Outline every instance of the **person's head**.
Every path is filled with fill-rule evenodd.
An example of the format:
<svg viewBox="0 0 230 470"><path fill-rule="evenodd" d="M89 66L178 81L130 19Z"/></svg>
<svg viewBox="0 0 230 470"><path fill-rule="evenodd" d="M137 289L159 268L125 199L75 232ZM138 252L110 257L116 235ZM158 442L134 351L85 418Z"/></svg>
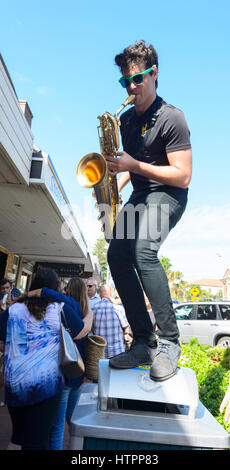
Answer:
<svg viewBox="0 0 230 470"><path fill-rule="evenodd" d="M147 44L142 40L124 49L122 53L116 55L115 60L116 65L118 65L123 76L120 80L120 83L126 88L129 95L134 94L135 96L135 103L136 111L142 113L150 106L155 99L156 95L156 89L158 85L157 77L158 75L158 55L152 44ZM133 80L126 80L131 76Z"/></svg>
<svg viewBox="0 0 230 470"><path fill-rule="evenodd" d="M75 277L77 278L71 278L66 287L66 295L72 297L77 301L79 302L82 312L83 316L85 316L88 311L89 305L88 295L86 285L83 279L79 278Z"/></svg>
<svg viewBox="0 0 230 470"><path fill-rule="evenodd" d="M30 289L31 291L37 289L44 288L42 287L47 287L53 290L57 291L59 287L59 280L57 275L56 272L51 269L45 268L44 269L38 270L31 284Z"/></svg>
<svg viewBox="0 0 230 470"><path fill-rule="evenodd" d="M96 293L96 289L97 285L95 280L92 278L88 279L87 278L86 285L89 299L90 298L92 298Z"/></svg>
<svg viewBox="0 0 230 470"><path fill-rule="evenodd" d="M10 281L6 279L2 279L0 282L0 293L1 295L8 294L11 292L11 286Z"/></svg>
<svg viewBox="0 0 230 470"><path fill-rule="evenodd" d="M54 270L48 269L42 269L38 270L31 284L30 290L40 289L44 287L47 287L53 290L57 291L59 287L59 280L57 275ZM16 299L15 303L25 303L30 313L38 320L42 320L45 316L48 305L53 302L46 298L31 297L29 298L22 296L18 298L20 299Z"/></svg>
<svg viewBox="0 0 230 470"><path fill-rule="evenodd" d="M110 299L112 296L112 290L110 286L108 285L101 285L99 289L99 294L101 298L106 298Z"/></svg>

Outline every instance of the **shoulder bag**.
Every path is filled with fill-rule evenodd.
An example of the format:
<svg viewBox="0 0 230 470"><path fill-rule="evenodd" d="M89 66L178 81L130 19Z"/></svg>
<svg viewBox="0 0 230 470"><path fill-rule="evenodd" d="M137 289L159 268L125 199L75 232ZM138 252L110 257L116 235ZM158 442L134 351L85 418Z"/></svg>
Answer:
<svg viewBox="0 0 230 470"><path fill-rule="evenodd" d="M67 324L64 312L62 307L61 316L61 320L60 343L60 352L59 365L62 372L65 377L70 380L78 377L83 375L85 371L85 368L83 360L79 351L77 345L71 336L71 332Z"/></svg>

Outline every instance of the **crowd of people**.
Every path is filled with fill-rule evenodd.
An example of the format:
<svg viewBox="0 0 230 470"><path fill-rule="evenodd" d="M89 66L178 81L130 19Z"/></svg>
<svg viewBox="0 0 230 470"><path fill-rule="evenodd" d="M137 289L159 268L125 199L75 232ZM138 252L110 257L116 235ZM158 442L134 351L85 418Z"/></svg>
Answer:
<svg viewBox="0 0 230 470"><path fill-rule="evenodd" d="M11 281L7 279L4 278L0 280L0 311L3 311L7 309L10 305L13 300L21 295L21 291L15 286L15 281Z"/></svg>
<svg viewBox="0 0 230 470"><path fill-rule="evenodd" d="M84 280L79 278L70 279L63 293L59 291L59 280L55 272L48 269L38 271L31 285L29 292L22 295L13 296L12 291L14 287L4 278L0 283L0 300L1 304L0 323L0 347L4 357L4 378L5 404L8 409L12 425L12 436L8 446L8 450L62 450L65 426L70 424L71 416L76 405L81 385L85 379L83 375L75 379L69 380L62 374L59 365L61 309L63 309L68 326L83 358L82 338L89 334L101 335L106 341L106 346L104 352L105 359L109 359L118 355L129 349L133 339L133 334L127 319L124 308L116 291L112 292L110 285L100 285L98 289L95 279ZM221 405L222 412L226 407L225 416L226 421L230 423L230 386ZM145 295L146 305L154 328L156 328L155 318L148 300ZM8 293L8 302L2 304L3 296Z"/></svg>
<svg viewBox="0 0 230 470"><path fill-rule="evenodd" d="M91 333L104 337L106 341L104 357L109 358L124 351L132 339L132 333L128 324L123 306L118 304L118 299L113 297L111 287L104 285L98 288L95 279L84 280L79 278L70 279L62 294L59 288L59 281L55 271L44 269L38 271L30 287L30 291L23 294L18 290L14 293L15 286L5 279L0 282L0 347L4 357L4 390L5 404L8 408L12 426L12 437L8 446L8 450L22 450L42 449L61 450L63 446L63 441L65 425L69 423L78 398L80 387L84 379L84 375L75 379L69 380L63 376L59 366L61 310L63 309L67 323L73 338L77 343L78 348L84 359L84 353L82 345L82 338Z"/></svg>
<svg viewBox="0 0 230 470"><path fill-rule="evenodd" d="M59 365L61 310L62 308L74 339L81 351L81 339L91 331L92 319L92 312L89 308L87 291L84 281L80 279L71 279L68 284L65 295L58 291L59 287L59 279L54 271L46 269L38 271L30 287L30 292L43 291L41 296L30 296L26 294L8 302L12 303L7 308L3 308L0 318L0 338L5 357L4 377L5 403L7 405L12 423L12 437L8 449L61 449L62 445L65 423L65 419L69 422L77 400L79 388L83 380L83 376L71 381L64 378Z"/></svg>

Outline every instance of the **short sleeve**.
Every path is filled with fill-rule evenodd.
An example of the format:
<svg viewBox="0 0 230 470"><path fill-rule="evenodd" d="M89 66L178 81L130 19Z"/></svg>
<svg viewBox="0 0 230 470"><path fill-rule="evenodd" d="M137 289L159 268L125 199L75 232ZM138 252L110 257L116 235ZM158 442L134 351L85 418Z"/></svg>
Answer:
<svg viewBox="0 0 230 470"><path fill-rule="evenodd" d="M125 313L124 307L119 305L114 305L116 313L120 321L122 328L129 326L129 324L126 316Z"/></svg>
<svg viewBox="0 0 230 470"><path fill-rule="evenodd" d="M186 121L184 115L182 111L176 108L170 107L172 108L167 109L165 118L164 123L162 127L162 136L164 141L166 152L173 152L173 151L189 149L191 148L190 136L190 132Z"/></svg>

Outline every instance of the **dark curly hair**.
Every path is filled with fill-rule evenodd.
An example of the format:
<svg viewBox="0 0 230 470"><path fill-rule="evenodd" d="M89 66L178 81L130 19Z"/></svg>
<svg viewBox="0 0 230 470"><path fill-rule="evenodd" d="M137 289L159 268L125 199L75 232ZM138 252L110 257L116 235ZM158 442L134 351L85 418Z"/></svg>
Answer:
<svg viewBox="0 0 230 470"><path fill-rule="evenodd" d="M27 307L29 311L37 320L41 320L45 317L46 311L48 305L54 301L47 298L30 297L28 298L25 293L25 296L22 296L16 299L14 303L24 303ZM38 270L34 279L31 284L30 291L42 288L47 287L53 290L57 291L59 287L59 280L56 272L51 269L42 269Z"/></svg>
<svg viewBox="0 0 230 470"><path fill-rule="evenodd" d="M147 44L144 40L141 40L125 48L122 53L115 55L115 62L118 67L119 66L122 73L128 65L134 64L138 65L143 71L149 68L155 64L158 69L158 55L156 50L151 44ZM156 79L156 87L157 89L158 83ZM150 72L151 74L154 72Z"/></svg>

